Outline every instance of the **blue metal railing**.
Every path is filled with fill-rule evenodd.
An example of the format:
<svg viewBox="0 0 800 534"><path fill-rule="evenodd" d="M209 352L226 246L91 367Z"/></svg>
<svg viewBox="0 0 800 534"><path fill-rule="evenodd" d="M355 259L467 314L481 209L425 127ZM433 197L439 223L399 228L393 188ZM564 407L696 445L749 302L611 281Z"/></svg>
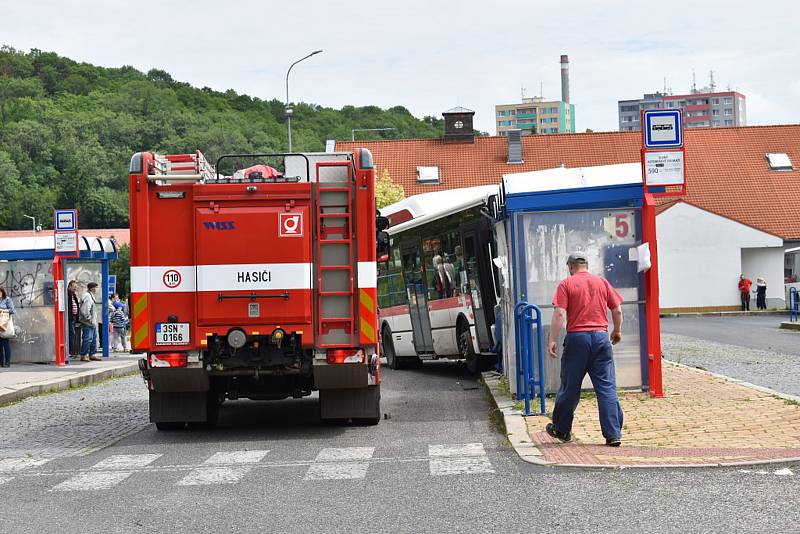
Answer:
<svg viewBox="0 0 800 534"><path fill-rule="evenodd" d="M536 389L538 385L538 395L540 402L540 414L545 415L544 356L542 330L542 314L539 307L523 301L518 303L515 307L515 328L517 387L517 400L524 399L525 415L531 415L530 402L536 395ZM536 339L536 350L534 350L534 334Z"/></svg>
<svg viewBox="0 0 800 534"><path fill-rule="evenodd" d="M796 322L798 319L798 314L800 314L800 296L796 287L792 287L789 289L790 303L790 321Z"/></svg>

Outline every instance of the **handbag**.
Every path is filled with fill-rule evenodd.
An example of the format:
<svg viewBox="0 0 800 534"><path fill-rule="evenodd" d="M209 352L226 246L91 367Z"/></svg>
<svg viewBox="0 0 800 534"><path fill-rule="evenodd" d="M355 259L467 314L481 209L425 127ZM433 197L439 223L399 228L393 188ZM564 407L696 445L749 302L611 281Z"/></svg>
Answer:
<svg viewBox="0 0 800 534"><path fill-rule="evenodd" d="M8 311L4 310L0 310L0 338L11 338L15 336L15 329L13 319L11 315ZM3 319L7 318L7 320Z"/></svg>

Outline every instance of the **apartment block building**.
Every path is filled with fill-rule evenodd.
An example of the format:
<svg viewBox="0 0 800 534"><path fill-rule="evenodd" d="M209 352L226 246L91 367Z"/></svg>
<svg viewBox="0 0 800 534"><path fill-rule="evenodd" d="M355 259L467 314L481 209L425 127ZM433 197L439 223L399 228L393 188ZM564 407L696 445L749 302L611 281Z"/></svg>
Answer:
<svg viewBox="0 0 800 534"><path fill-rule="evenodd" d="M619 131L641 131L640 114L641 110L660 109L684 109L684 128L746 126L746 96L736 91L717 92L706 90L682 95L671 95L658 92L644 95L642 99L618 101Z"/></svg>
<svg viewBox="0 0 800 534"><path fill-rule="evenodd" d="M523 98L521 103L495 105L496 133L500 136L505 136L508 130L521 129L521 135L569 133L575 133L575 105L562 101L546 101L540 97L533 98Z"/></svg>

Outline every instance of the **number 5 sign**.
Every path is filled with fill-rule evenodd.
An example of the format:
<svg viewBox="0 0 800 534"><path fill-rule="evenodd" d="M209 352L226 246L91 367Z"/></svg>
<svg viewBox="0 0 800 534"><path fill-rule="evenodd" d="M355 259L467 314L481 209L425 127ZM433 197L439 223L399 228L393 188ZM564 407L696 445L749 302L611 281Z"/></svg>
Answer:
<svg viewBox="0 0 800 534"><path fill-rule="evenodd" d="M603 228L613 241L620 244L625 243L632 243L636 240L634 224L634 217L632 212L621 212L609 213L603 220Z"/></svg>
<svg viewBox="0 0 800 534"><path fill-rule="evenodd" d="M279 237L303 237L303 217L302 213L279 213Z"/></svg>

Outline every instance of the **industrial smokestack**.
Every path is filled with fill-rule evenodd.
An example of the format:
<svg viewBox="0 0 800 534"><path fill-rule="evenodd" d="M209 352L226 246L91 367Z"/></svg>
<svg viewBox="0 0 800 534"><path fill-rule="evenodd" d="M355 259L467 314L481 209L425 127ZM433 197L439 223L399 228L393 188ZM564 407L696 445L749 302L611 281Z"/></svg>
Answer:
<svg viewBox="0 0 800 534"><path fill-rule="evenodd" d="M570 99L569 94L569 64L568 55L561 55L560 63L561 65L561 92L562 96L561 100L566 103L569 103Z"/></svg>

